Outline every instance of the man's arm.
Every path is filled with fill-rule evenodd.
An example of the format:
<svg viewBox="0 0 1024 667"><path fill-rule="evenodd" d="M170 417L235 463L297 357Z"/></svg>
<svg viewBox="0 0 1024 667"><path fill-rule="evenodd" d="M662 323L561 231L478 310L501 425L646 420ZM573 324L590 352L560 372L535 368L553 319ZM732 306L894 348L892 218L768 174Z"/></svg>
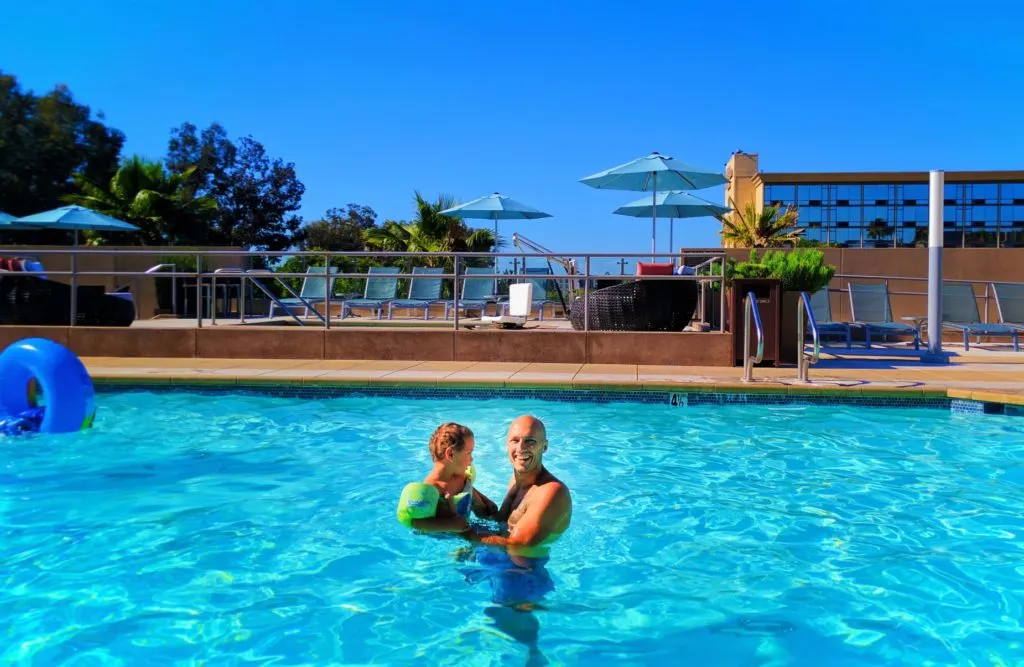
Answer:
<svg viewBox="0 0 1024 667"><path fill-rule="evenodd" d="M497 513L499 508L496 504L485 495L474 488L473 493L472 509L475 515L480 518L486 519L494 517Z"/></svg>
<svg viewBox="0 0 1024 667"><path fill-rule="evenodd" d="M532 500L524 515L516 524L507 537L495 536L484 537L481 541L485 544L499 546L522 546L529 547L538 545L548 538L558 525L569 507L569 492L561 483L546 484L540 496Z"/></svg>
<svg viewBox="0 0 1024 667"><path fill-rule="evenodd" d="M444 532L463 533L471 529L469 525L463 517L457 516L436 517L412 520L412 527L417 530L425 532Z"/></svg>

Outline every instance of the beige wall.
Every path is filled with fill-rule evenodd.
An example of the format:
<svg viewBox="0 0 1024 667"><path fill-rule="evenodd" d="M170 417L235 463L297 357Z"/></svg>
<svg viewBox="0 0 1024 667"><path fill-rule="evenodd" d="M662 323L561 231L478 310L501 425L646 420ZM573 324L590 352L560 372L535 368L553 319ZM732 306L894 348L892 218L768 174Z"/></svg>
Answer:
<svg viewBox="0 0 1024 667"><path fill-rule="evenodd" d="M104 246L99 248L89 247L79 247L77 254L77 270L84 272L142 272L160 263L163 257L187 255L191 251L239 251L238 247L171 247L163 248L131 246ZM104 285L109 292L123 285L130 285L138 306L139 317L143 319L152 318L156 307L155 279L147 277L117 276L80 276L78 282L82 285ZM72 249L67 246L0 246L0 257L38 256L45 269L51 271L71 271L71 254L45 254L54 250L67 251ZM207 256L203 261L204 270L233 267L243 268L244 255ZM122 253L112 254L104 251L117 250L142 250L159 251L159 254L131 255ZM55 281L70 283L70 276L50 276Z"/></svg>
<svg viewBox="0 0 1024 667"><path fill-rule="evenodd" d="M724 205L737 210L743 211L748 204L753 203L759 212L763 205L763 185L756 178L758 171L758 155L738 152L731 155L727 163L726 172L727 182L725 192ZM726 217L734 214L730 213Z"/></svg>

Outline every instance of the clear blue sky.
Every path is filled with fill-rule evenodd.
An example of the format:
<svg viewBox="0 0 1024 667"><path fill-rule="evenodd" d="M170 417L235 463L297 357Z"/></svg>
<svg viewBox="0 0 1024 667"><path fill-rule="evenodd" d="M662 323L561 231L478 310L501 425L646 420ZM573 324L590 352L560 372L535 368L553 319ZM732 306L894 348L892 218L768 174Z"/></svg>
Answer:
<svg viewBox="0 0 1024 667"><path fill-rule="evenodd" d="M61 83L127 135L126 152L162 157L170 129L188 120L202 127L217 120L235 137L251 133L274 155L294 162L306 189L301 215L310 220L329 207L354 202L371 206L384 218L410 217L413 190L432 196L445 191L465 201L497 190L556 216L542 221L501 224L502 236L517 230L556 251L641 252L650 250L650 222L612 215L610 211L640 194L595 190L576 182L582 177L656 150L695 164L721 169L734 149L759 153L763 171L1024 169L1024 40L1020 36L1024 7L1018 0L909 0L733 2L571 0L354 2L325 0L296 2L71 0L5 1L0 66L38 93ZM676 245L718 245L715 221L676 222ZM721 203L722 187L696 193ZM664 251L667 232L660 228L659 247Z"/></svg>

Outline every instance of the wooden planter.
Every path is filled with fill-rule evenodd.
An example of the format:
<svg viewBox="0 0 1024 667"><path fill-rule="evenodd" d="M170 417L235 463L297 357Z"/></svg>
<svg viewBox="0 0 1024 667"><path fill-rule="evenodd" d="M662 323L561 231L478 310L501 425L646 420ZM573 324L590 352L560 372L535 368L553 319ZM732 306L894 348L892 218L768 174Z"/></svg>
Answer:
<svg viewBox="0 0 1024 667"><path fill-rule="evenodd" d="M801 305L800 300L800 292L794 291L782 291L779 334L780 338L779 347L779 362L783 364L797 364L800 347L797 337L797 319Z"/></svg>
<svg viewBox="0 0 1024 667"><path fill-rule="evenodd" d="M763 329L764 341L762 365L778 365L780 361L779 343L780 339L781 307L781 296L780 281L772 279L738 279L733 282L728 298L729 310L729 328L734 336L734 363L738 366L742 366L745 355L744 346L744 318L745 298L748 292L753 292L757 301ZM752 331L750 347L746 354L756 354L756 336Z"/></svg>

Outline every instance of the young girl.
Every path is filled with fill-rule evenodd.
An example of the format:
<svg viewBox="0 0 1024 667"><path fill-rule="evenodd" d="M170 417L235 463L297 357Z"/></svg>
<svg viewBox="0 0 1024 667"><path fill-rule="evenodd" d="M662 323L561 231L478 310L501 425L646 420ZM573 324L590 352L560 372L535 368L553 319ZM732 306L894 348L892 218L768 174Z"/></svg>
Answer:
<svg viewBox="0 0 1024 667"><path fill-rule="evenodd" d="M470 530L467 521L471 510L479 518L489 518L496 514L498 509L495 503L473 488L472 456L475 442L472 431L463 425L452 423L444 423L436 429L429 442L433 466L423 482L407 484L399 500L397 515L400 522L409 527L426 532L448 532L461 533Z"/></svg>

